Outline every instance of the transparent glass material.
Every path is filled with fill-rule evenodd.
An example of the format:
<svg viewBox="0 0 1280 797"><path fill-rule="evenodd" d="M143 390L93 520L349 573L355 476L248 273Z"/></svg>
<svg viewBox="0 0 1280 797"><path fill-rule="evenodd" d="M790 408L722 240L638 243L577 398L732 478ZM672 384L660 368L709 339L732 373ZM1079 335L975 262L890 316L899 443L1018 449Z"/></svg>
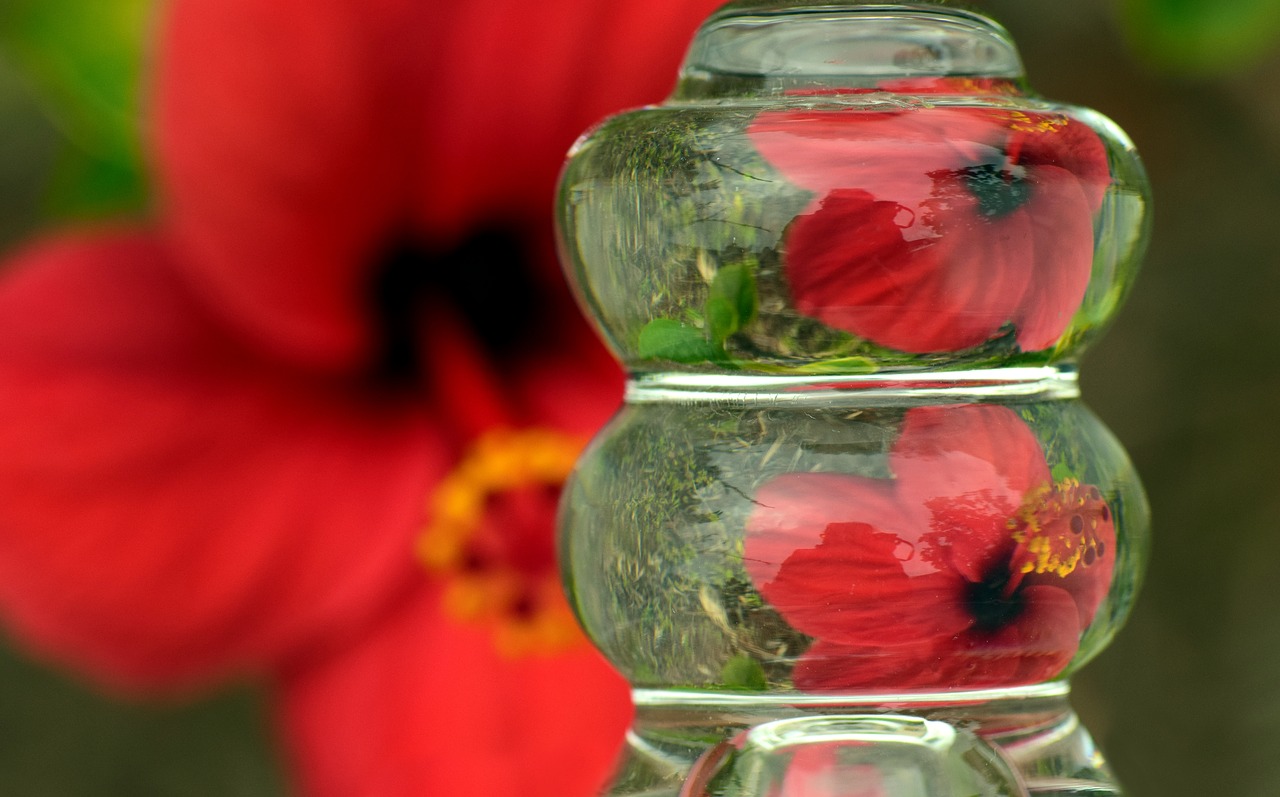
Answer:
<svg viewBox="0 0 1280 797"><path fill-rule="evenodd" d="M1118 794L1111 772L1067 704L1067 678L1105 646L1132 608L1148 553L1148 510L1141 486L1121 446L1079 400L1074 361L1117 311L1134 277L1147 237L1149 198L1141 163L1125 135L1096 112L1039 99L1027 90L1017 49L995 22L942 3L782 2L729 4L702 25L669 101L607 120L575 144L562 178L559 228L567 271L587 312L631 373L626 406L585 452L563 495L561 553L570 601L593 642L633 685L639 714L611 794L675 797L1007 797Z"/></svg>
<svg viewBox="0 0 1280 797"><path fill-rule="evenodd" d="M573 603L596 646L637 686L853 693L1011 687L1059 679L1100 650L1129 612L1147 549L1147 510L1140 486L1124 452L1079 401L1042 399L954 404L919 397L890 400L871 388L789 404L760 401L746 407L707 402L632 401L580 460L563 512L564 550Z"/></svg>
<svg viewBox="0 0 1280 797"><path fill-rule="evenodd" d="M568 271L603 335L626 365L636 371L828 373L1071 362L1108 321L1129 288L1143 247L1149 201L1145 176L1130 141L1113 123L1095 112L1040 99L1026 90L1017 53L999 27L976 15L938 6L853 5L848 7L728 8L706 24L695 42L675 94L666 104L612 117L579 141L562 178L560 223Z"/></svg>

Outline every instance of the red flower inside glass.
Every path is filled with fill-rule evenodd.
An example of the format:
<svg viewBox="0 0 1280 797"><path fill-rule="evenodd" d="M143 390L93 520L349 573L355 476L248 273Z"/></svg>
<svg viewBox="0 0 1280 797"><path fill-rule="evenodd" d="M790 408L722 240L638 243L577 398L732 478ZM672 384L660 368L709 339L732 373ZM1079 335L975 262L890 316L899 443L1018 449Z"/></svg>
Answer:
<svg viewBox="0 0 1280 797"><path fill-rule="evenodd" d="M888 457L893 479L824 473L785 474L763 485L757 493L757 507L747 523L746 570L764 597L794 628L816 639L793 670L795 686L806 691L979 688L1033 684L1051 679L1065 670L1110 586L1114 564L1115 531L1113 515L1098 488L1068 477L1054 482L1037 439L1014 411L994 405L912 408Z"/></svg>
<svg viewBox="0 0 1280 797"><path fill-rule="evenodd" d="M784 271L798 311L883 346L913 353L957 351L976 346L1011 328L1022 351L1038 351L1054 346L1080 306L1091 275L1094 246L1094 217L1111 182L1105 147L1096 133L1084 124L1055 114L963 107L936 107L889 112L861 110L773 111L758 115L747 135L760 154L790 182L817 195L784 233Z"/></svg>

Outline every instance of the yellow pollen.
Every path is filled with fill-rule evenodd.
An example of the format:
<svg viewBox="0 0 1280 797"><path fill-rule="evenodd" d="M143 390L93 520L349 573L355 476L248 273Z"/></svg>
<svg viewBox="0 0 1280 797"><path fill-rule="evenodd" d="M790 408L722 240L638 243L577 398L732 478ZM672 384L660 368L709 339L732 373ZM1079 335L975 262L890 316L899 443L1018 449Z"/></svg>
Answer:
<svg viewBox="0 0 1280 797"><path fill-rule="evenodd" d="M1069 120L1062 116L1043 117L1038 120L1034 120L1028 115L1020 111L1010 111L1008 114L1010 130L1028 133L1048 133L1055 132L1069 124Z"/></svg>
<svg viewBox="0 0 1280 797"><path fill-rule="evenodd" d="M495 429L480 437L437 487L426 503L429 521L417 542L418 556L428 570L446 580L442 603L445 612L456 619L493 626L495 647L505 656L549 655L586 642L559 587L559 578L555 571L531 576L508 563L486 561L482 568L470 561L473 541L483 524L490 498L521 488L559 488L571 473L586 440L549 429L532 428L520 430Z"/></svg>
<svg viewBox="0 0 1280 797"><path fill-rule="evenodd" d="M1069 478L1052 485L1044 485L1028 492L1021 507L1007 525L1017 546L1012 563L1015 572L1023 574L1053 574L1065 579L1077 569L1090 567L1105 555L1107 543L1115 538L1109 509L1098 490L1090 485L1081 485L1077 479Z"/></svg>

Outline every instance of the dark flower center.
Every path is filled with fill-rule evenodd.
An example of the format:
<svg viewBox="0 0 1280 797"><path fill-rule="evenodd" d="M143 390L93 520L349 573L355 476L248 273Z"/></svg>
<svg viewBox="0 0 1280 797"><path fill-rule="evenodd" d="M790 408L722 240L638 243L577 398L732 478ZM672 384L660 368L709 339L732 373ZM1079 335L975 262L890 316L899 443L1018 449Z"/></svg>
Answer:
<svg viewBox="0 0 1280 797"><path fill-rule="evenodd" d="M959 170L966 189L977 199L979 213L986 218L998 218L1009 214L1025 204L1030 198L1032 185L1027 181L1024 167L1006 163L997 164L982 163Z"/></svg>
<svg viewBox="0 0 1280 797"><path fill-rule="evenodd" d="M1008 524L1015 547L978 581L967 586L966 605L977 631L994 631L1016 620L1027 604L1021 590L1028 576L1068 578L1074 573L1092 568L1106 553L1105 537L1113 537L1111 514L1100 491L1093 485L1083 485L1074 477L1028 491L1023 504Z"/></svg>
<svg viewBox="0 0 1280 797"><path fill-rule="evenodd" d="M394 236L376 260L369 294L376 322L380 327L382 347L373 371L376 377L395 384L416 385L420 380L420 321L428 301L439 300L461 316L477 339L495 359L510 355L530 328L533 314L539 306L538 291L531 274L533 268L530 255L515 232L504 227L494 226L477 230L452 249L433 248L412 235Z"/></svg>
<svg viewBox="0 0 1280 797"><path fill-rule="evenodd" d="M994 631L1012 622L1023 611L1024 603L1017 590L1009 593L1010 570L1007 563L1003 563L998 567L994 568L980 581L967 585L966 605L974 621L973 627L979 631Z"/></svg>

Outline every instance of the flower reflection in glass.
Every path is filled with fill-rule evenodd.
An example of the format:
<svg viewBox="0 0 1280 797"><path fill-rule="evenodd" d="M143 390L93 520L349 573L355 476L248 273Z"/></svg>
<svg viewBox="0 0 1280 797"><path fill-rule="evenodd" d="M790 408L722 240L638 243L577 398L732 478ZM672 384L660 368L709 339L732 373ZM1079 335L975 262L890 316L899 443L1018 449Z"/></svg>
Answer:
<svg viewBox="0 0 1280 797"><path fill-rule="evenodd" d="M1109 588L1115 561L1115 527L1110 508L1097 488L1069 477L1054 482L1037 439L1014 411L997 406L969 405L910 409L888 457L893 479L826 473L786 473L759 488L756 508L748 522L745 549L747 571L762 595L795 629L816 639L793 670L796 688L808 691L982 688L1030 684L1052 679L1065 669Z"/></svg>
<svg viewBox="0 0 1280 797"><path fill-rule="evenodd" d="M1039 351L1055 345L1081 303L1091 275L1094 246L1094 217L1111 182L1106 150L1098 134L1083 124L1058 115L1012 110L940 106L887 112L857 109L768 111L758 115L747 131L754 148L788 181L817 195L786 230L783 244L785 274L797 311L884 346L912 353L959 351L997 337L1010 323L1022 351Z"/></svg>

